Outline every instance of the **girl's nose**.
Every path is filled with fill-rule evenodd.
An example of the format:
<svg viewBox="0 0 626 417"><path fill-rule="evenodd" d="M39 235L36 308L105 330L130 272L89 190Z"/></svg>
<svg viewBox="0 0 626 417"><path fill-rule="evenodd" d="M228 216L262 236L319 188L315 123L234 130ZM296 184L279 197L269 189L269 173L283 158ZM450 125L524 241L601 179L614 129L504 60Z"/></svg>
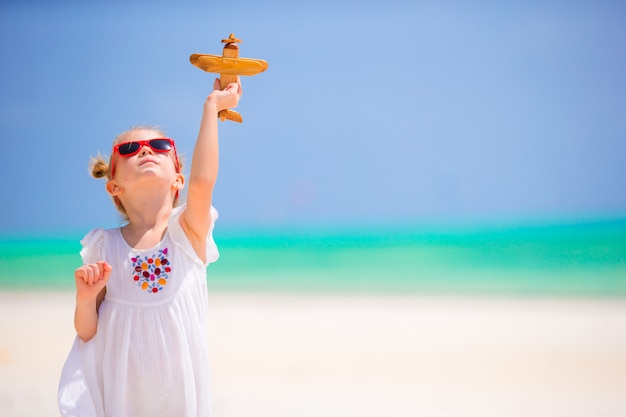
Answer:
<svg viewBox="0 0 626 417"><path fill-rule="evenodd" d="M139 152L140 156L141 155L153 154L153 151L151 147L146 144L147 145L143 145Z"/></svg>

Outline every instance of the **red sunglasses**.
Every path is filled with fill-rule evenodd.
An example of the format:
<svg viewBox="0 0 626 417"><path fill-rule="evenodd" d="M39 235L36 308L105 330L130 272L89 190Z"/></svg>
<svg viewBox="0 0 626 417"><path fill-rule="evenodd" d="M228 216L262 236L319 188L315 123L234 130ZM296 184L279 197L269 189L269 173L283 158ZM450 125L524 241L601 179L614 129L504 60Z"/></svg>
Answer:
<svg viewBox="0 0 626 417"><path fill-rule="evenodd" d="M153 151L161 153L165 152L174 151L176 173L180 171L179 166L178 158L175 145L174 140L169 138L157 138L155 139L127 142L119 144L113 146L113 154L117 153L121 157L129 157L136 154L145 146L149 146ZM115 158L111 157L111 178L114 174L114 164Z"/></svg>

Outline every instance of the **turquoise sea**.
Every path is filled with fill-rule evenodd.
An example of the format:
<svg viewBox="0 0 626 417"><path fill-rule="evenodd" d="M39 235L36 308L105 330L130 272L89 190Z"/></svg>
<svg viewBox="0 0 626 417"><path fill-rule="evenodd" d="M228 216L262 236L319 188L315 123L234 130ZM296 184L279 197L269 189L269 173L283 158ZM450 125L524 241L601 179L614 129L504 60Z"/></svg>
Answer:
<svg viewBox="0 0 626 417"><path fill-rule="evenodd" d="M209 267L208 280L210 291L291 291L476 295L582 296L626 297L626 219L604 221L500 227L449 228L425 227L400 227L342 230L317 230L237 232L216 230L215 236L221 253L220 260ZM73 288L73 271L81 263L79 255L81 235L61 238L0 237L0 290L25 289L49 290Z"/></svg>

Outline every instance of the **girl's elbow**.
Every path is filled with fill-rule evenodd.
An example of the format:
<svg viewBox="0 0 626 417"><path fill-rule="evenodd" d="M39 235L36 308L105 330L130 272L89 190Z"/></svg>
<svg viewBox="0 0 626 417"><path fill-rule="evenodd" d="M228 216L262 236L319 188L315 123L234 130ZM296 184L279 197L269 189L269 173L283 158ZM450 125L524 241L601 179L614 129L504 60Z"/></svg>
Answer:
<svg viewBox="0 0 626 417"><path fill-rule="evenodd" d="M77 334L81 341L82 341L85 343L89 342L95 336L95 332L86 332L88 333L82 332L78 332Z"/></svg>
<svg viewBox="0 0 626 417"><path fill-rule="evenodd" d="M80 339L84 342L88 342L94 337L97 332L97 324L87 323L79 321L76 321L74 326L77 334Z"/></svg>
<svg viewBox="0 0 626 417"><path fill-rule="evenodd" d="M201 180L197 180L189 183L188 194L189 197L194 196L211 196L215 185L215 179L203 179Z"/></svg>

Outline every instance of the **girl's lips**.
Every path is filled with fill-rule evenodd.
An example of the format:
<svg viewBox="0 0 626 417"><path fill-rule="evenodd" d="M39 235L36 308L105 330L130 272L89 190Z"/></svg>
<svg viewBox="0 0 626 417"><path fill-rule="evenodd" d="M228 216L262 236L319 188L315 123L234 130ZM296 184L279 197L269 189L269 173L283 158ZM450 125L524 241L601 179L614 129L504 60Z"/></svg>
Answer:
<svg viewBox="0 0 626 417"><path fill-rule="evenodd" d="M156 160L150 159L146 159L142 161L141 161L139 165L142 166L148 163L150 163L157 164Z"/></svg>

